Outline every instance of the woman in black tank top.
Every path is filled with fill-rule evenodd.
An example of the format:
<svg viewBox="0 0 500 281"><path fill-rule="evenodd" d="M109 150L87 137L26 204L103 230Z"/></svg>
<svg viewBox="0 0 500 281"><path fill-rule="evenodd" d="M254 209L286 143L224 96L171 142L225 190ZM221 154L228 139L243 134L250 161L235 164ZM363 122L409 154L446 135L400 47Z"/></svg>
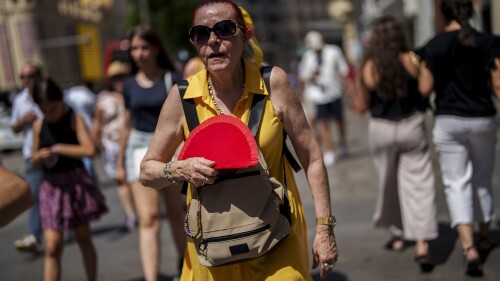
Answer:
<svg viewBox="0 0 500 281"><path fill-rule="evenodd" d="M490 224L494 218L493 193L492 184L496 137L496 111L492 98L493 94L500 97L500 47L498 38L475 30L470 26L469 20L474 14L472 0L441 0L441 11L446 22L444 31L433 38L422 48L423 65L419 81L421 92L426 96L435 90L435 121L433 136L441 168L444 187L451 219L451 227L456 229L463 249L465 273L472 276L483 276L481 259L493 246L490 236ZM479 241L475 245L473 234L475 222L479 227Z"/></svg>
<svg viewBox="0 0 500 281"><path fill-rule="evenodd" d="M64 244L64 230L74 230L76 239L80 246L84 262L87 280L97 280L97 256L90 233L89 223L97 219L107 211L104 197L94 181L84 168L80 158L93 156L95 151L92 140L82 117L76 114L64 104L62 91L51 79L38 81L33 90L33 98L44 114L44 118L36 120L33 126L33 154L31 160L34 166L43 166L45 170L44 179L40 187L39 198L40 214L46 247L44 268L46 280L59 280L61 273L61 261Z"/></svg>

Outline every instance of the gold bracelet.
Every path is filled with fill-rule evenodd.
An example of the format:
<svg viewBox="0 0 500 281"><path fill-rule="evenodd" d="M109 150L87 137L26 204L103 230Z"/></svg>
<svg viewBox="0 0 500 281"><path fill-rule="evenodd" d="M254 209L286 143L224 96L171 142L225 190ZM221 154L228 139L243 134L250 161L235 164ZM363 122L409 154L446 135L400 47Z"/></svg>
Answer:
<svg viewBox="0 0 500 281"><path fill-rule="evenodd" d="M334 228L336 225L336 217L332 215L331 216L324 218L317 218L316 220L316 224L319 225L325 225L332 226Z"/></svg>
<svg viewBox="0 0 500 281"><path fill-rule="evenodd" d="M414 52L412 51L410 51L409 54L411 62L418 68L420 67L421 61L420 57Z"/></svg>
<svg viewBox="0 0 500 281"><path fill-rule="evenodd" d="M168 181L174 184L179 184L180 182L181 181L176 181L173 177L171 173L171 166L174 161L167 162L163 170L164 176Z"/></svg>

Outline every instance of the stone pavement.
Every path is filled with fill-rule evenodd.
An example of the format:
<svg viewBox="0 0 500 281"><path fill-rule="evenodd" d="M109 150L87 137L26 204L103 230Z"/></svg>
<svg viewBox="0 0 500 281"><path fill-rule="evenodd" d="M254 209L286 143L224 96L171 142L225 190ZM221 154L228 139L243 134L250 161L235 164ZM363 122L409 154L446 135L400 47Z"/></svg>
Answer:
<svg viewBox="0 0 500 281"><path fill-rule="evenodd" d="M413 261L414 249L410 242L404 252L389 252L382 247L390 237L385 230L374 229L371 222L377 188L374 170L367 147L366 133L367 117L363 117L347 112L348 136L350 155L328 169L333 208L338 222L335 230L339 247L340 257L335 271L325 279L331 281L361 281L376 280L398 281L402 280L449 281L473 279L464 276L461 252L455 232L450 229L446 205L439 176L436 183L439 226L439 238L431 242L431 253L436 266L430 274L421 274ZM120 233L118 229L124 219L120 209L114 183L103 175L101 163L97 157L98 174L103 191L107 197L110 212L98 222L92 225L93 238L98 252L99 275L98 280L128 281L143 280L139 256L137 230L130 233ZM27 215L23 214L8 226L0 230L0 281L27 280L43 280L43 256L34 257L16 252L11 243L27 231ZM83 266L77 244L73 240L71 236L67 236L62 263L63 267L62 280L84 280ZM176 275L176 256L168 224L164 222L162 236L163 244L162 249L161 280L172 280ZM315 228L312 200L302 171L297 177L308 222L309 241L311 245ZM481 280L500 280L500 247L496 247L488 256L484 266L485 275ZM22 175L22 163L20 152L0 154L4 166ZM500 216L500 175L497 171L494 179L496 207L496 214ZM496 222L493 227L494 241L500 246L500 225ZM318 270L312 270L313 280L319 280ZM500 162L499 148L497 148L497 168ZM437 174L439 168L435 165Z"/></svg>

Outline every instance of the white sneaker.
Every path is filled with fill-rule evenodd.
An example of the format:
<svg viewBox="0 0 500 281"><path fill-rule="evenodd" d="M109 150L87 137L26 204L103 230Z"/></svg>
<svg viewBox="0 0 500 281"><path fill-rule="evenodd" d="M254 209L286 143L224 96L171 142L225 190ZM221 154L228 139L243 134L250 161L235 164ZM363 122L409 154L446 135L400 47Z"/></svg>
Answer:
<svg viewBox="0 0 500 281"><path fill-rule="evenodd" d="M335 162L335 153L332 151L328 151L324 153L323 158L325 166L328 167L332 166Z"/></svg>
<svg viewBox="0 0 500 281"><path fill-rule="evenodd" d="M14 241L14 245L18 251L29 252L35 254L39 254L43 252L42 244L38 241L34 235L26 235L21 239Z"/></svg>

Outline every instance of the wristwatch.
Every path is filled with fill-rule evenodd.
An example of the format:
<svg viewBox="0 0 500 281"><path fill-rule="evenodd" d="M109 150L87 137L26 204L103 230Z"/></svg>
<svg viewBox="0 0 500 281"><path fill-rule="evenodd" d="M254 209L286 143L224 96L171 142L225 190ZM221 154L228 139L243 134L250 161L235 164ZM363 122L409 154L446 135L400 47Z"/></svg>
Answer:
<svg viewBox="0 0 500 281"><path fill-rule="evenodd" d="M316 224L319 225L326 225L334 227L336 226L336 220L335 216L331 215L331 216L323 218L317 218L316 220Z"/></svg>

